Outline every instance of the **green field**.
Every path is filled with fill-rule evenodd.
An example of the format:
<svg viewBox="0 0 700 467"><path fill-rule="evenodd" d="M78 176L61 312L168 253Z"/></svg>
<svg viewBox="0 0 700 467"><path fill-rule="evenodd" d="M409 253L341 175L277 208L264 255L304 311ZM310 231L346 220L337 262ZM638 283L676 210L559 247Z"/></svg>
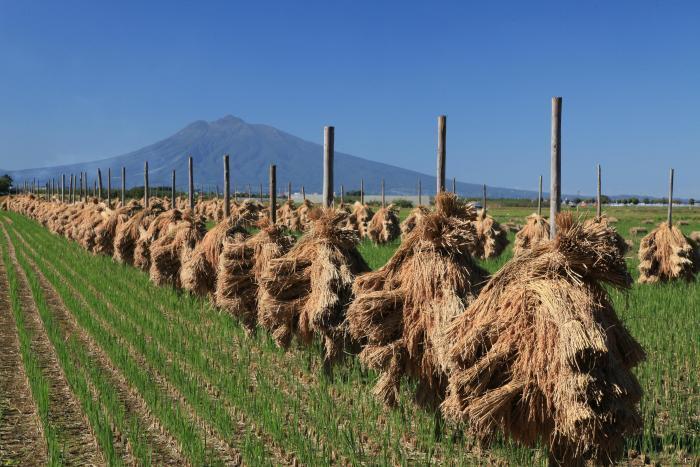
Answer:
<svg viewBox="0 0 700 467"><path fill-rule="evenodd" d="M280 350L263 330L249 337L234 319L212 307L207 301L170 288L155 288L146 274L105 257L95 256L19 214L0 212L1 288L7 283L10 298L1 313L11 313L32 398L38 403L37 417L49 463L59 465L78 456L94 456L90 461L108 463L220 465L240 462L250 465L306 464L377 465L441 464L458 465L501 463L516 465L547 464L545 449L526 449L501 439L488 449L465 437L458 425L436 430L435 414L416 408L411 401L412 382L404 382L399 407L387 410L370 393L377 374L363 369L351 355L329 375L323 373L321 347ZM649 354L647 360L635 370L645 391L641 406L645 424L644 434L628 441L628 451L635 461L648 459L666 464L700 463L700 283L634 286L630 292L611 291L616 310ZM666 216L661 208L611 208L606 213L619 219L617 230L627 238L630 227L652 228ZM385 264L399 243L378 247L364 241L359 250L373 269ZM689 222L681 227L685 233L700 229L700 210L676 209L675 219ZM522 222L529 208L494 208L491 213L501 222ZM78 430L62 418L67 398L76 403ZM510 247L499 259L481 262L491 272L497 271L511 256ZM5 422L7 394L0 394L0 428ZM635 279L637 238L627 261ZM11 457L0 444L0 463Z"/></svg>

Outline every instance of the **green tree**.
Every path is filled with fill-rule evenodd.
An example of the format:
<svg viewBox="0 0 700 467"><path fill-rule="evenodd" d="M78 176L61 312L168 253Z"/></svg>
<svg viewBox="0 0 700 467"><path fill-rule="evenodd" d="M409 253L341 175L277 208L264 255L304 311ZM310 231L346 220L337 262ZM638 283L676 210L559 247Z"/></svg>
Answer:
<svg viewBox="0 0 700 467"><path fill-rule="evenodd" d="M6 174L0 177L0 193L8 193L13 181L12 177L10 175Z"/></svg>
<svg viewBox="0 0 700 467"><path fill-rule="evenodd" d="M695 200L694 198L690 198L688 202L690 204L688 205L694 206L695 204Z"/></svg>

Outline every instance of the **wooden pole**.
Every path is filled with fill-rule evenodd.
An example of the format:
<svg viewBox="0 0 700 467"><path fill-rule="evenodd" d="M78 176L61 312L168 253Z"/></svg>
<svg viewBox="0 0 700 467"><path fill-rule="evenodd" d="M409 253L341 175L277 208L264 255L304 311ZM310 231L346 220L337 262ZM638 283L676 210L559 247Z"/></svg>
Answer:
<svg viewBox="0 0 700 467"><path fill-rule="evenodd" d="M539 188L538 192L537 209L537 213L541 218L542 212L542 190L543 178L541 174L539 177Z"/></svg>
<svg viewBox="0 0 700 467"><path fill-rule="evenodd" d="M456 177L453 177L452 184L452 190L453 194L456 194Z"/></svg>
<svg viewBox="0 0 700 467"><path fill-rule="evenodd" d="M291 182L288 182L288 188L287 195L288 201L290 201L292 200L292 196L291 192L292 188Z"/></svg>
<svg viewBox="0 0 700 467"><path fill-rule="evenodd" d="M125 179L126 175L125 168L126 167L122 166L121 171L121 203L123 207L125 205L125 201L126 181Z"/></svg>
<svg viewBox="0 0 700 467"><path fill-rule="evenodd" d="M363 178L361 178L360 191L360 202L363 206L364 204L364 182Z"/></svg>
<svg viewBox="0 0 700 467"><path fill-rule="evenodd" d="M144 165L144 207L147 208L149 207L149 179L148 162L146 161Z"/></svg>
<svg viewBox="0 0 700 467"><path fill-rule="evenodd" d="M224 215L227 220L230 216L230 184L229 161L229 154L223 156L224 168Z"/></svg>
<svg viewBox="0 0 700 467"><path fill-rule="evenodd" d="M302 200L304 201L306 200L305 189L303 185L301 187Z"/></svg>
<svg viewBox="0 0 700 467"><path fill-rule="evenodd" d="M383 178L381 181L381 200L382 208L385 208L386 205L385 200L385 181Z"/></svg>
<svg viewBox="0 0 700 467"><path fill-rule="evenodd" d="M669 175L669 186L668 207L667 222L670 229L672 226L672 221L673 199L673 195L674 173L674 169L671 167Z"/></svg>
<svg viewBox="0 0 700 467"><path fill-rule="evenodd" d="M171 191L171 209L176 209L176 170L172 170Z"/></svg>
<svg viewBox="0 0 700 467"><path fill-rule="evenodd" d="M551 173L550 202L550 238L553 239L556 235L556 217L560 211L561 203L561 123L562 101L562 97L552 97L552 104L551 139Z"/></svg>
<svg viewBox="0 0 700 467"><path fill-rule="evenodd" d="M269 168L269 196L270 218L273 225L276 224L277 217L276 212L277 209L276 204L276 196L277 192L276 183L276 165L271 164Z"/></svg>
<svg viewBox="0 0 700 467"><path fill-rule="evenodd" d="M596 217L601 219L602 211L601 187L601 167L599 163L597 166L597 185L596 208Z"/></svg>
<svg viewBox="0 0 700 467"><path fill-rule="evenodd" d="M236 203L238 202L237 197L238 190L237 189L237 185L234 185L233 196L234 194L234 202Z"/></svg>
<svg viewBox="0 0 700 467"><path fill-rule="evenodd" d="M487 199L486 192L486 186L484 183L482 186L482 208L484 215L486 212L486 197Z"/></svg>
<svg viewBox="0 0 700 467"><path fill-rule="evenodd" d="M111 168L108 168L107 185L107 203L110 207L111 209L111 179L112 177L111 172Z"/></svg>
<svg viewBox="0 0 700 467"><path fill-rule="evenodd" d="M65 174L64 172L61 176L61 203L65 203Z"/></svg>
<svg viewBox="0 0 700 467"><path fill-rule="evenodd" d="M341 184L340 187L340 201L341 205L344 204L344 185Z"/></svg>
<svg viewBox="0 0 700 467"><path fill-rule="evenodd" d="M249 199L251 199L252 195L251 186L252 185L248 184L247 197Z"/></svg>
<svg viewBox="0 0 700 467"><path fill-rule="evenodd" d="M263 203L263 186L261 182L259 185L259 199L260 203Z"/></svg>
<svg viewBox="0 0 700 467"><path fill-rule="evenodd" d="M84 198L83 193L84 193L83 188L84 190L84 174L81 170L80 175L80 194L79 192L80 197L80 201L82 202Z"/></svg>
<svg viewBox="0 0 700 467"><path fill-rule="evenodd" d="M101 201L102 197L102 184L101 169L98 168L97 170L98 186L98 200Z"/></svg>
<svg viewBox="0 0 700 467"><path fill-rule="evenodd" d="M190 210L194 211L194 189L193 166L193 159L190 155L188 158L188 186L189 200L188 204Z"/></svg>
<svg viewBox="0 0 700 467"><path fill-rule="evenodd" d="M97 181L95 180L93 180L93 187L92 196L93 198L96 197L97 189Z"/></svg>
<svg viewBox="0 0 700 467"><path fill-rule="evenodd" d="M324 129L324 153L323 166L324 170L323 175L323 207L328 208L332 207L333 203L333 186L334 142L334 126L326 126Z"/></svg>
<svg viewBox="0 0 700 467"><path fill-rule="evenodd" d="M422 185L420 177L418 180L418 206L421 206L422 204Z"/></svg>
<svg viewBox="0 0 700 467"><path fill-rule="evenodd" d="M436 193L442 193L445 189L445 174L446 152L446 116L441 114L438 118L438 139L437 162L437 188Z"/></svg>

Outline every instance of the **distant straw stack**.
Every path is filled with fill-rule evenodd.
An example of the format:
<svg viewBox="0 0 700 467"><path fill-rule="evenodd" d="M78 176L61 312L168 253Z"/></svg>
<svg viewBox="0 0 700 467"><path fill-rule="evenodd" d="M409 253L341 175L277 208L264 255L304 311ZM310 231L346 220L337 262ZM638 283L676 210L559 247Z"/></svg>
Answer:
<svg viewBox="0 0 700 467"><path fill-rule="evenodd" d="M538 243L549 240L549 225L548 220L535 213L527 217L525 224L516 234L513 249L514 256L529 250Z"/></svg>
<svg viewBox="0 0 700 467"><path fill-rule="evenodd" d="M400 222L397 214L392 205L379 209L372 218L367 230L367 235L375 245L384 244L390 242L399 237L400 233Z"/></svg>
<svg viewBox="0 0 700 467"><path fill-rule="evenodd" d="M699 263L697 253L692 244L676 226L669 226L668 222L663 222L641 240L638 254L639 260L639 283L653 283L680 280L693 281Z"/></svg>

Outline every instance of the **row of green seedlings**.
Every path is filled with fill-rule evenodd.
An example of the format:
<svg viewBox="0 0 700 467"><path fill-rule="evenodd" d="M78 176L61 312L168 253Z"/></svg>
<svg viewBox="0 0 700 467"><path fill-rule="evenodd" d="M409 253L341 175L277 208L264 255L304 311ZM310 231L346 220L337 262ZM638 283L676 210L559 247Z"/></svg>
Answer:
<svg viewBox="0 0 700 467"><path fill-rule="evenodd" d="M165 395L152 374L135 360L124 345L122 339L100 324L104 315L94 315L92 309L98 310L98 306L105 307L104 302L94 295L89 296L90 301L85 301L83 296L75 296L75 289L66 285L65 278L75 284L79 284L78 277L68 268L61 270L52 270L42 261L52 249L45 246L41 241L46 239L32 238L32 244L41 252L32 254L28 249L22 252L31 256L43 274L55 289L68 309L76 319L81 327L94 339L129 382L143 397L152 413L160 420L163 425L178 441L191 462L195 465L223 463L207 444L206 435L202 436L188 418L186 410L175 400ZM263 446L259 444L253 436L245 436L240 450L245 461L258 464L267 457ZM196 400L200 402L196 407L201 409L200 415L218 413L218 421L225 420L211 401L201 401L202 395L189 393L185 394L188 401ZM226 435L231 435L234 428L233 422L226 417L224 426ZM164 364L164 356L151 353L150 357L158 359L160 364ZM180 371L176 376L178 381L184 381L185 375ZM119 321L119 317L111 314L112 324ZM13 237L13 242L20 246L23 242ZM142 344L147 340L141 337ZM59 260L53 256L52 261Z"/></svg>
<svg viewBox="0 0 700 467"><path fill-rule="evenodd" d="M700 415L700 373L697 362L700 362L700 346L697 339L700 334L700 322L697 318L697 312L700 308L700 287L696 284L681 282L673 282L652 287L637 287L628 293L614 291L612 296L621 317L647 350L648 357L647 362L636 369L637 375L645 390L640 409L645 420L644 433L636 438L629 440L628 448L643 452L655 452L661 448L700 453L699 423Z"/></svg>
<svg viewBox="0 0 700 467"><path fill-rule="evenodd" d="M132 453L141 465L151 465L151 454L143 435L144 427L134 418L127 417L124 407L104 370L98 367L85 348L74 336L65 336L50 309L36 273L21 250L16 250L18 261L27 278L33 298L50 342L54 349L72 392L76 395L96 437L105 459L109 465L122 465L122 460L114 446L114 432L118 431L127 435ZM98 401L92 398L91 387L96 390ZM57 465L62 465L63 457L56 459ZM7 248L3 237L3 249ZM53 457L49 448L50 459ZM10 266L14 271L14 267L10 262Z"/></svg>
<svg viewBox="0 0 700 467"><path fill-rule="evenodd" d="M312 426L331 438L341 449L342 454L352 459L363 459L368 454L363 451L363 439L382 440L378 445L383 455L393 451L393 455L385 458L387 463L415 459L416 451L426 453L422 460L431 459L435 447L434 436L434 418L424 412L415 413L411 407L409 390L405 391L401 410L386 412L372 397L366 398L370 391L362 392L364 404L357 404L358 391L356 385L358 378L364 385L373 376L362 372L354 358L348 370L338 375L335 382L346 381L344 385L334 386L343 391L342 400L351 402L339 412L338 400L330 395L328 381L324 380L310 388L295 377L293 370L303 370L309 377L312 365L303 359L293 359L291 363L299 363L297 368L281 365L279 352L268 338L257 339L254 345L266 346L263 361L273 357L273 362L265 361L257 366L258 372L266 370L270 379L279 374L279 369L287 369L282 381L290 383L295 396L281 402L288 407L290 401L311 400L314 404L314 411L310 413L308 407L304 408L303 418ZM198 300L183 308L180 304L182 297L175 292L166 289L164 295L170 299L161 305L162 309L178 309L174 319L188 315L192 323L213 322L213 329L208 329L204 341L215 345L203 348L190 338L200 327L195 326L179 331L169 328L170 345L175 347L185 345L181 350L188 354L207 354L210 362L229 363L223 367L229 375L233 369L242 367L227 354L219 352L221 348L228 348L234 342L241 342L241 327L231 325L231 320L226 316L207 309L207 319L202 320L203 304ZM140 309L137 303L145 299L154 302L144 275L133 275L130 270L125 276L131 279L140 277L141 283L115 284L112 276L107 280L111 288L129 290L130 308ZM448 436L449 443L442 443L442 457L460 456L465 454L464 445L453 436ZM401 443L407 430L417 430L416 445L406 447ZM138 317L136 323L153 318L152 313ZM522 459L529 456L529 452L521 451L518 458ZM104 274L78 275L84 277L104 277ZM106 260L105 265L125 269ZM141 291L145 297L132 296L135 291ZM382 425L375 423L380 418L388 418ZM251 350L243 347L239 353L248 354ZM370 417L357 407L369 409ZM505 451L511 452L510 443L505 443ZM280 393L274 386L265 390ZM166 326L170 324L167 319L162 324ZM261 392L264 388L259 386L257 392Z"/></svg>

